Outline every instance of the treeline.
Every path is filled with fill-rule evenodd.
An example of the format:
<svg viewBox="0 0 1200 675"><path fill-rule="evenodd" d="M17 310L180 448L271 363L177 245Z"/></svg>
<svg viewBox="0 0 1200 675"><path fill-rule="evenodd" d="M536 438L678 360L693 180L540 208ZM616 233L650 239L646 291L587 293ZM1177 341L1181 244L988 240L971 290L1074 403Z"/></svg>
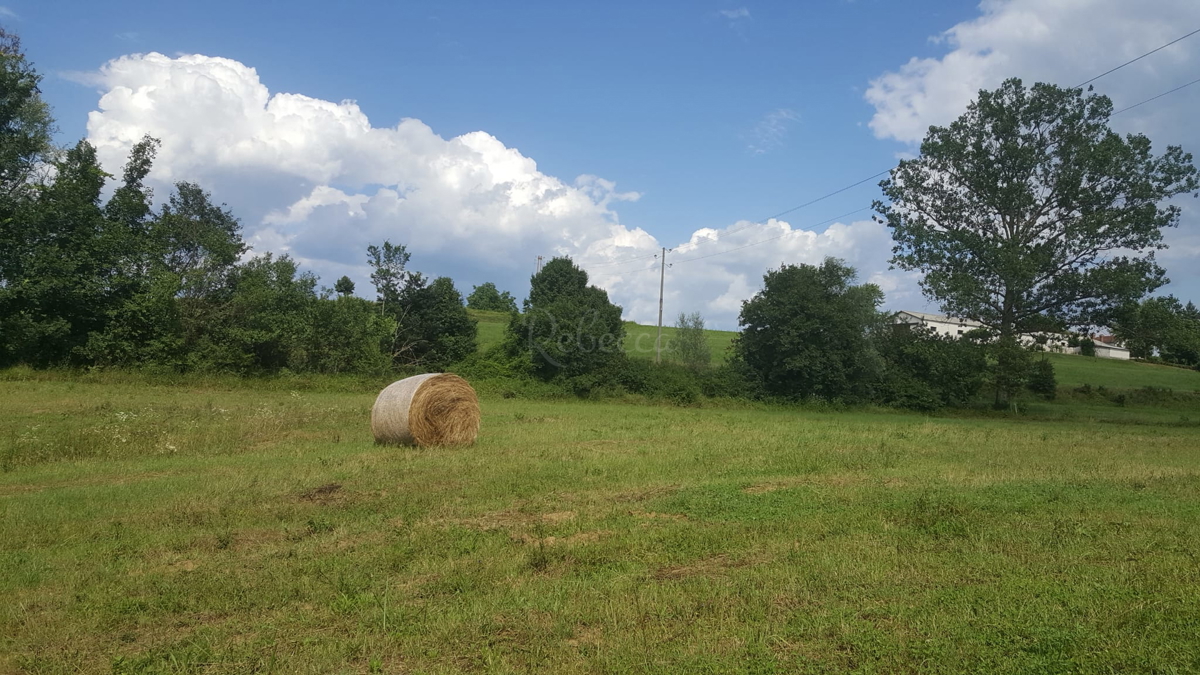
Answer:
<svg viewBox="0 0 1200 675"><path fill-rule="evenodd" d="M1191 302L1183 303L1172 295L1146 299L1121 311L1113 327L1115 336L1123 341L1133 357L1193 368L1200 368L1200 310Z"/></svg>
<svg viewBox="0 0 1200 675"><path fill-rule="evenodd" d="M301 271L289 256L262 255L248 258L238 219L195 183L179 182L157 211L146 181L160 143L147 137L134 146L120 177L109 176L98 163L95 148L84 140L66 150L52 145L53 121L38 89L40 77L23 55L17 37L0 29L0 366L129 367L256 374L281 372L378 373L398 369L440 369L475 351L475 329L451 280L431 280L406 268L410 257L402 246L371 247L367 252L378 294L375 303L353 296L353 281L343 277L332 289L319 289L315 275Z"/></svg>
<svg viewBox="0 0 1200 675"><path fill-rule="evenodd" d="M661 365L625 355L621 307L612 304L603 290L588 284L588 274L566 258L554 258L531 280L531 294L520 313L513 313L503 342L459 365L460 372L482 379L507 378L516 385L529 379L578 396L603 396L630 393L666 398L685 405L706 396L795 401L823 401L840 404L875 404L923 410L970 404L986 392L1004 403L1023 393L1052 399L1057 391L1052 365L1025 349L998 341L984 330L958 339L938 336L928 330L894 324L891 315L878 310L884 296L875 284L855 284L855 270L832 258L819 265L785 265L764 275L763 290L744 303L739 319L742 329L725 364L711 367L702 318L698 314L680 315L668 362Z"/></svg>

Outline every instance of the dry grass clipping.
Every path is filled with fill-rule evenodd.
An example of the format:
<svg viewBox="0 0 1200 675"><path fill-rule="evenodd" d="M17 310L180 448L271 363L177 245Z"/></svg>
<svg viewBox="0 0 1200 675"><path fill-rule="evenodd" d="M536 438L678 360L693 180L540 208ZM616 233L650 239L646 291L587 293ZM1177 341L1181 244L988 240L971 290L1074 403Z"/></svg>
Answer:
<svg viewBox="0 0 1200 675"><path fill-rule="evenodd" d="M476 440L480 424L480 410L476 393L467 381L455 375L442 373L419 375L395 382L384 389L376 399L371 415L371 427L376 443L430 446L468 445Z"/></svg>

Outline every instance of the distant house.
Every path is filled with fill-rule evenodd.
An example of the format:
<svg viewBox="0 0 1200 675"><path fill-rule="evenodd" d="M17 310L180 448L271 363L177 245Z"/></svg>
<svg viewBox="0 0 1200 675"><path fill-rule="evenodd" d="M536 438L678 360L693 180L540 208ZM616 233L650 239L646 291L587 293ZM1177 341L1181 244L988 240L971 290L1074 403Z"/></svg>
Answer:
<svg viewBox="0 0 1200 675"><path fill-rule="evenodd" d="M1122 360L1130 360L1130 351L1119 343L1115 337L1110 335L1093 335L1092 339L1094 343L1096 356L1100 358L1106 358Z"/></svg>
<svg viewBox="0 0 1200 675"><path fill-rule="evenodd" d="M961 319L937 314L909 311L899 311L895 316L895 323L903 325L917 325L929 328L939 335L954 337L959 337L972 330L985 327L981 323L965 319Z"/></svg>

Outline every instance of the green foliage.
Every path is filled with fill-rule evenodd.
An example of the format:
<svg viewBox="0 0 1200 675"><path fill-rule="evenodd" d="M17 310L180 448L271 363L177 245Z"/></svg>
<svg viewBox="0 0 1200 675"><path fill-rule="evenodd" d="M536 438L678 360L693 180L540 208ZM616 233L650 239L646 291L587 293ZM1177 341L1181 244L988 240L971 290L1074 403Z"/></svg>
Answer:
<svg viewBox="0 0 1200 675"><path fill-rule="evenodd" d="M1132 357L1145 359L1157 356L1166 362L1193 367L1200 367L1200 312L1193 303L1189 302L1185 305L1173 296L1148 298L1137 304L1126 307L1119 313L1114 325L1114 335L1123 341L1130 351Z"/></svg>
<svg viewBox="0 0 1200 675"><path fill-rule="evenodd" d="M39 86L42 79L24 55L18 36L0 28L0 221L11 217L12 202L24 197L31 186L31 181L40 164L47 159L52 150L52 137L55 129L49 106L41 99Z"/></svg>
<svg viewBox="0 0 1200 675"><path fill-rule="evenodd" d="M939 335L931 329L895 324L880 326L874 336L874 343L885 364L875 399L884 405L920 410L932 410L947 406L956 406L968 404L980 392L987 368L985 347L973 340Z"/></svg>
<svg viewBox="0 0 1200 675"><path fill-rule="evenodd" d="M879 320L876 308L882 300L882 292L873 284L853 285L855 270L830 257L819 267L808 265L785 265L764 275L764 289L744 303L739 319L744 331L734 344L737 356L747 365L770 395L791 398L819 397L832 400L867 400L882 365L867 335Z"/></svg>
<svg viewBox="0 0 1200 675"><path fill-rule="evenodd" d="M1033 362L1026 384L1029 391L1047 400L1054 400L1057 394L1057 383L1053 363L1047 359L1043 358Z"/></svg>
<svg viewBox="0 0 1200 675"><path fill-rule="evenodd" d="M377 292L377 300L386 312L398 314L401 294L411 275L405 269L411 257L404 245L394 245L386 240L381 247L373 245L368 246L368 263L373 269L371 278Z"/></svg>
<svg viewBox="0 0 1200 675"><path fill-rule="evenodd" d="M329 374L352 373L376 375L388 372L392 364L388 349L396 328L395 322L389 317L381 315L371 301L349 295L334 297L321 297L312 302L306 340L303 344L307 370Z"/></svg>
<svg viewBox="0 0 1200 675"><path fill-rule="evenodd" d="M428 285L420 274L409 274L399 297L399 310L392 350L397 363L432 370L442 370L474 353L476 349L477 326L464 307L461 295L448 277L439 277Z"/></svg>
<svg viewBox="0 0 1200 675"><path fill-rule="evenodd" d="M467 307L475 310L490 311L513 312L517 311L516 299L507 291L500 292L493 282L486 282L481 285L475 286L467 299Z"/></svg>
<svg viewBox="0 0 1200 675"><path fill-rule="evenodd" d="M988 345L992 360L988 376L988 383L994 394L994 403L998 408L1006 405L1025 387L1031 372L1033 360L1030 352L1015 339L1009 338L1002 338Z"/></svg>
<svg viewBox="0 0 1200 675"><path fill-rule="evenodd" d="M182 329L191 367L206 370L229 371L246 374L278 371L283 368L302 369L308 364L305 346L307 315L316 298L316 279L310 274L299 274L297 264L287 255L276 258L267 254L252 259L234 269L220 292L201 298L183 297Z"/></svg>
<svg viewBox="0 0 1200 675"><path fill-rule="evenodd" d="M194 183L177 182L175 189L153 223L150 232L157 256L156 263L180 279L180 293L185 298L201 298L220 291L239 258L248 249L241 237L241 227L237 218L223 205L218 206L212 203L210 194Z"/></svg>
<svg viewBox="0 0 1200 675"><path fill-rule="evenodd" d="M1095 357L1096 353L1095 342L1090 338L1083 338L1079 340L1080 355L1087 357Z"/></svg>
<svg viewBox="0 0 1200 675"><path fill-rule="evenodd" d="M1154 260L1153 249L1163 248L1162 229L1178 224L1181 208L1166 202L1172 196L1197 189L1196 171L1190 156L1174 145L1155 157L1149 139L1139 133L1122 138L1107 127L1112 105L1107 97L1040 83L1027 90L1018 79L1010 79L994 91L982 91L966 112L948 127L930 127L917 159L903 161L881 185L890 203L876 202L876 208L892 230L896 246L892 263L903 269L923 272L922 290L948 314L974 319L998 331L1002 338L1067 325L1103 324L1114 309L1164 284L1164 273Z"/></svg>
<svg viewBox="0 0 1200 675"><path fill-rule="evenodd" d="M352 296L355 290L355 284L349 277L344 275L335 282L334 291L341 296Z"/></svg>
<svg viewBox="0 0 1200 675"><path fill-rule="evenodd" d="M604 290L588 284L588 275L568 258L554 258L532 277L530 295L523 314L515 314L509 324L507 342L511 348L527 355L534 373L543 380L584 376L593 377L626 359L622 350L624 326L621 320L621 307L612 304Z"/></svg>
<svg viewBox="0 0 1200 675"><path fill-rule="evenodd" d="M711 350L709 346L705 330L705 321L698 311L688 314L681 312L676 322L676 330L674 338L670 341L670 352L677 361L689 368L696 370L708 368L711 362Z"/></svg>
<svg viewBox="0 0 1200 675"><path fill-rule="evenodd" d="M93 146L82 141L55 162L54 182L40 187L36 198L20 202L15 217L21 224L8 237L11 248L5 254L4 284L0 287L0 363L22 362L42 366L80 363L79 349L86 343L90 332L100 329L110 298L107 279L112 267L111 252L101 244L106 225L99 203L106 175L99 166Z"/></svg>

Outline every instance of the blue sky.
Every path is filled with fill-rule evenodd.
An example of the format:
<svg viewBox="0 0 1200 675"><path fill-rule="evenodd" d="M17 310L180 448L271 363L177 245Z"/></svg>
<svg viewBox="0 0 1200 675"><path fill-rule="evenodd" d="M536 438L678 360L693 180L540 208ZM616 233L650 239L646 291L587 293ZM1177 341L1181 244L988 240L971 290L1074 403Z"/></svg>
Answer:
<svg viewBox="0 0 1200 675"><path fill-rule="evenodd" d="M649 320L658 302L648 273L657 246L675 247L681 261L785 234L780 240L670 270L667 312L701 310L721 327L733 327L738 302L751 294L766 267L840 254L889 292L889 306L928 309L909 276L886 270L887 233L869 225L866 211L840 220L831 230L822 221L868 205L878 194L874 181L784 217L787 225L756 222L894 165L897 157L913 150L923 127L952 120L979 86L992 86L1010 74L1072 85L1200 25L1197 3L1165 0L1135 8L1118 0L950 2L580 3L280 3L6 2L4 23L21 34L28 53L45 76L44 95L55 108L63 142L90 136L114 165L140 128L164 139L161 180L197 179L241 215L254 249L292 253L328 283L345 272L367 285L359 249L384 237L410 244L418 270L454 276L461 290L490 279L523 295L535 254L566 253L597 267L593 275L635 319ZM1121 106L1194 78L1200 36L1096 83ZM1197 149L1200 137L1183 117L1200 102L1195 92L1183 92L1122 120L1129 129ZM395 129L404 118L419 120L429 131L397 132L395 149L354 169L364 153L352 138L344 148L332 116L365 116L372 130ZM1191 212L1169 266L1179 294L1200 299L1200 284L1187 261L1200 251ZM257 91L303 95L291 127L259 121L260 108L242 105ZM219 63L175 61L185 55L220 58L244 67L212 87L191 88ZM504 187L514 155L530 163L515 181L531 181L534 204ZM223 156L219 145L265 138L272 151ZM101 96L121 88L147 91L146 98L101 104ZM243 136L212 130L247 117ZM453 140L480 130L491 140L472 137L462 149ZM130 56L153 52L166 60L150 63ZM236 120L222 116L220 105L239 110ZM145 104L175 86L179 95ZM358 107L320 112L345 100ZM319 155L310 171L294 168Z"/></svg>

